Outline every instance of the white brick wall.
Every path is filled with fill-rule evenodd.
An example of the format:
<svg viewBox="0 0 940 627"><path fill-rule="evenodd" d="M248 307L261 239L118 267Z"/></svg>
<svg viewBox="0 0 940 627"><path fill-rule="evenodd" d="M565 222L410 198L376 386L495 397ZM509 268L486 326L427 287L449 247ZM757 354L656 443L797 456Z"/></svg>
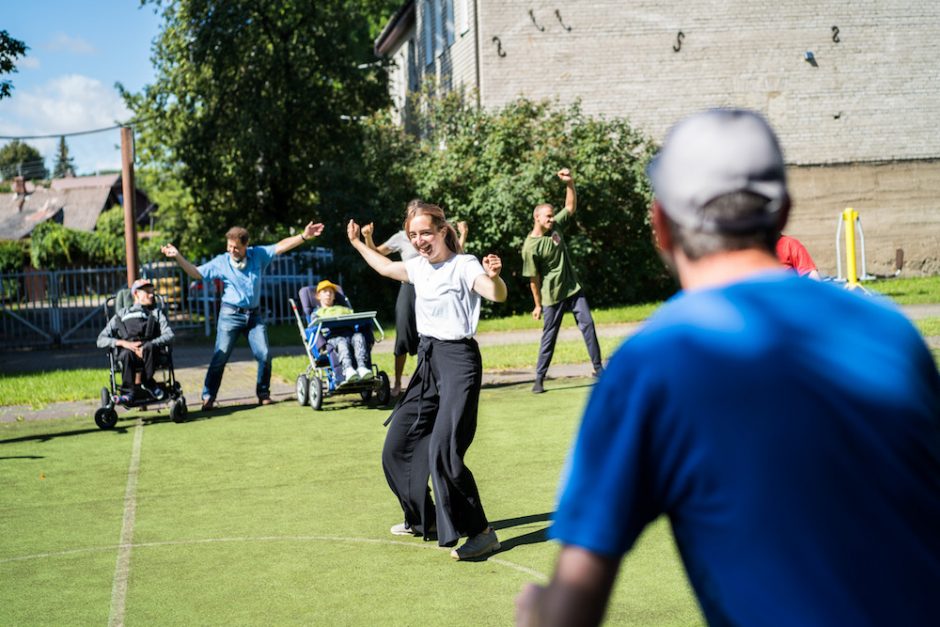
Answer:
<svg viewBox="0 0 940 627"><path fill-rule="evenodd" d="M940 3L933 0L897 0L744 2L587 0L562 3L552 0L480 0L483 100L486 107L498 107L522 93L531 98L559 97L564 103L581 97L586 113L626 117L659 141L673 122L689 112L710 106L737 105L761 110L780 133L790 163L811 164L940 157ZM499 58L491 37L499 36L507 56ZM815 53L816 68L803 59L806 50ZM679 53L673 51L680 30L684 35ZM537 29L528 12L531 8L544 33ZM557 8L570 31L566 31L554 13ZM832 26L838 27L839 44L833 41Z"/></svg>

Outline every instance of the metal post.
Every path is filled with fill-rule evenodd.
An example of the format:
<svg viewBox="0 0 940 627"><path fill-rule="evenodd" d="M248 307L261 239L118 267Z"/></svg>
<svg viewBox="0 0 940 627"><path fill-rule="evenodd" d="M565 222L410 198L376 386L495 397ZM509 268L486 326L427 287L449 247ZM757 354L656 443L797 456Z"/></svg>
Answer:
<svg viewBox="0 0 940 627"><path fill-rule="evenodd" d="M858 281L856 258L855 224L858 218L858 213L851 208L846 208L843 212L843 219L845 223L846 256L847 276L847 280L851 287L857 285Z"/></svg>
<svg viewBox="0 0 940 627"><path fill-rule="evenodd" d="M127 277L128 288L138 277L138 258L135 201L135 188L133 164L134 159L133 130L129 127L121 127L122 180L123 186L125 241Z"/></svg>

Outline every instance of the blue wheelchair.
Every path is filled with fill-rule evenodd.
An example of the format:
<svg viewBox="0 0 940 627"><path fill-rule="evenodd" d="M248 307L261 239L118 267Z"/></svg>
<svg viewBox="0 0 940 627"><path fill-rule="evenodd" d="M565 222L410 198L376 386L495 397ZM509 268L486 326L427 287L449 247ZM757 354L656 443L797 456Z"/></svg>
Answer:
<svg viewBox="0 0 940 627"><path fill-rule="evenodd" d="M317 304L315 287L307 286L299 290L300 308L293 299L289 299L309 362L308 368L296 378L296 400L302 406L308 405L315 411L321 410L324 399L332 396L358 394L363 402L375 401L379 406L387 405L391 398L389 377L386 372L379 370L371 361L371 350L378 332L378 341L384 340L384 331L375 317L376 311L358 312L319 320L315 315ZM337 335L351 336L355 333L362 333L366 340L370 359L366 367L373 371L372 378L345 382L337 354L327 342L330 337ZM337 291L337 303L351 308L349 300L342 291Z"/></svg>

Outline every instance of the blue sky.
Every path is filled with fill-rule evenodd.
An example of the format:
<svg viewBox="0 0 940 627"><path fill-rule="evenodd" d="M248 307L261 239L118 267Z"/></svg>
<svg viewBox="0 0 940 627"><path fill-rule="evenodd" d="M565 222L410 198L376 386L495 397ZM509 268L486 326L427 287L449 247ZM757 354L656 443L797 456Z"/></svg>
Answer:
<svg viewBox="0 0 940 627"><path fill-rule="evenodd" d="M26 57L16 61L18 72L4 77L13 81L12 97L0 100L0 136L60 134L107 127L128 119L132 113L125 107L114 86L117 81L134 93L153 81L154 73L150 58L153 41L160 32L161 20L152 5L140 6L139 0L97 0L90 2L75 0L31 0L5 3L0 16L0 28L29 46ZM115 129L104 133L66 138L78 174L92 174L101 169L120 168L119 131ZM39 149L51 170L59 139L25 139L27 143Z"/></svg>

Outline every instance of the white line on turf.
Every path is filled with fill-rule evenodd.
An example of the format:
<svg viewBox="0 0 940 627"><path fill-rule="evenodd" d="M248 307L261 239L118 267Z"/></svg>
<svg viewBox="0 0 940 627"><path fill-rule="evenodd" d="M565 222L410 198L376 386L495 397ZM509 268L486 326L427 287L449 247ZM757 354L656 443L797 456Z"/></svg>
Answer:
<svg viewBox="0 0 940 627"><path fill-rule="evenodd" d="M135 423L133 444L124 499L124 509L120 539L112 588L110 612L109 617L109 627L121 627L124 623L127 590L130 567L131 552L133 547L133 537L136 512L136 493L140 462L140 453L143 431L143 420L139 417Z"/></svg>
<svg viewBox="0 0 940 627"><path fill-rule="evenodd" d="M127 544L128 552L132 548L157 548L167 546L178 546L221 543L250 542L328 542L333 543L340 542L360 544L390 545L433 550L447 550L432 544L370 538L326 536L263 536L259 537L237 537L163 541L131 544ZM0 564L12 562L52 558L70 555L114 550L114 545L69 550L60 552L44 553L0 559ZM486 561L529 575L542 581L548 581L547 575L538 571L504 559L491 556Z"/></svg>

